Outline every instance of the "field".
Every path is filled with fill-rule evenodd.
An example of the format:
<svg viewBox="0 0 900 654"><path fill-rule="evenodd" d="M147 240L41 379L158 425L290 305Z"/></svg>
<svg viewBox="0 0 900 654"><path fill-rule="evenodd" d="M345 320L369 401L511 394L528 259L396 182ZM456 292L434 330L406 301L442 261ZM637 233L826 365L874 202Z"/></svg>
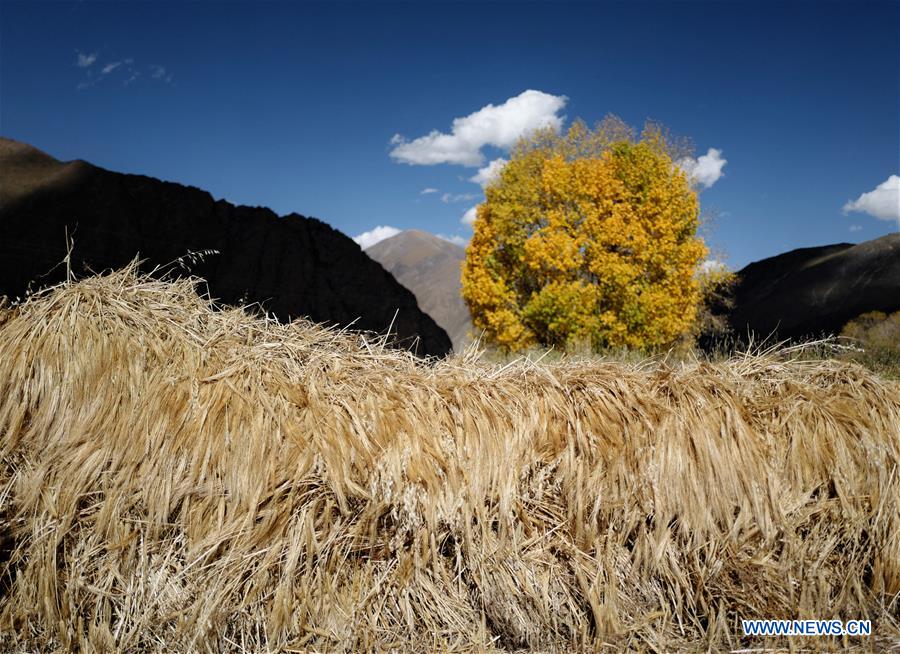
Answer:
<svg viewBox="0 0 900 654"><path fill-rule="evenodd" d="M155 282L126 271L61 286L0 314L0 649L6 651L219 652L721 650L786 647L881 649L900 645L900 383L848 361L794 358L778 351L715 362L625 361L484 362L474 354L426 363L371 340L301 322L285 326L234 310L213 311L188 282ZM743 637L741 618L871 619L875 632L870 638L766 640Z"/></svg>

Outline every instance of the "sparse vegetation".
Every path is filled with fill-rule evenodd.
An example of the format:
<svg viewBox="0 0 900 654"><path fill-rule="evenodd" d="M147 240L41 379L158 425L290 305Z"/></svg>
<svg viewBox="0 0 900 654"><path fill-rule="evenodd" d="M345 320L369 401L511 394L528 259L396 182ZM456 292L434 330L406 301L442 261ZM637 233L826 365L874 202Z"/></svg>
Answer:
<svg viewBox="0 0 900 654"><path fill-rule="evenodd" d="M0 593L0 649L7 651L499 651L694 650L786 646L786 642L742 639L740 618L870 618L876 635L865 642L791 639L791 647L887 646L900 640L900 384L836 360L801 360L774 352L713 363L566 361L493 365L468 357L426 363L368 340L301 322L283 326L233 310L214 312L187 282L155 282L126 271L65 285L31 297L0 315Z"/></svg>
<svg viewBox="0 0 900 654"><path fill-rule="evenodd" d="M849 352L848 356L869 368L884 375L900 380L900 311L889 314L875 311L863 314L847 324L841 332L841 336L858 346L858 350Z"/></svg>

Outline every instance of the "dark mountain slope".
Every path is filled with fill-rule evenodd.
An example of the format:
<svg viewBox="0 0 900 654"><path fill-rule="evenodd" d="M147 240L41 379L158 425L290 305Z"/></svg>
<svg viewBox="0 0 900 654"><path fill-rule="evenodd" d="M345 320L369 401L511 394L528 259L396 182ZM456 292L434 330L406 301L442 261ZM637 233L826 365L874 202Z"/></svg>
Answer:
<svg viewBox="0 0 900 654"><path fill-rule="evenodd" d="M81 162L61 163L27 145L0 138L0 295L22 296L30 283L38 287L62 280L67 272L59 264L66 255L66 232L74 238L73 269L77 274L123 267L137 255L146 260L145 271L172 262L188 252L212 249L221 252L193 266L191 272L206 279L211 296L227 304L258 302L282 320L305 316L316 322L345 326L353 322L353 329L384 332L392 322L397 345L410 348L422 355L444 356L452 347L447 334L417 306L414 296L377 263L365 255L351 239L318 220L293 214L280 218L268 209L233 205L215 200L205 191L144 176L115 173Z"/></svg>
<svg viewBox="0 0 900 654"><path fill-rule="evenodd" d="M472 329L468 308L461 296L461 265L465 258L465 249L427 232L416 230L406 230L390 238L381 241L365 250L366 254L380 263L401 283L414 293L421 309L430 315L449 335L456 351L461 350L469 340L469 333Z"/></svg>
<svg viewBox="0 0 900 654"><path fill-rule="evenodd" d="M750 264L738 272L739 281L735 293L735 306L730 316L730 323L739 338L751 331L762 337L776 331L779 338L798 339L839 332L846 323L862 313L877 310L887 312L900 311L900 233L896 233L856 245L840 244L795 250Z"/></svg>

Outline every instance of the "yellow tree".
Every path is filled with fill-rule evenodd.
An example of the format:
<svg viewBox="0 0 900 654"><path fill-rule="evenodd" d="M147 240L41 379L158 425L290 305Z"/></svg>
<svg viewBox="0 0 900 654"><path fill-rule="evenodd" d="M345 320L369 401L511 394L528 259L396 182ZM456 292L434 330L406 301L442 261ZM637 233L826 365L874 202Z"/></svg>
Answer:
<svg viewBox="0 0 900 654"><path fill-rule="evenodd" d="M608 346L647 348L669 344L692 329L702 297L696 270L707 251L698 235L699 201L684 172L674 162L689 152L686 143L673 141L658 125L648 124L638 138L621 120L610 116L591 131L579 120L563 135L544 129L519 142L497 179L486 188L486 201L479 206L462 273L462 292L477 329L484 330L486 340L506 350L518 350L533 345L566 347L587 342L596 349Z"/></svg>

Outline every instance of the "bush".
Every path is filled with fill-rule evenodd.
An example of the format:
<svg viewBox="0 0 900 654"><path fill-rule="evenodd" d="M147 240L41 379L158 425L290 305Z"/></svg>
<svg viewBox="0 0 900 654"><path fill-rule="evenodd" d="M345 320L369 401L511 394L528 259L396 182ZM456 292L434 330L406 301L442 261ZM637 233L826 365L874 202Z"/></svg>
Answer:
<svg viewBox="0 0 900 654"><path fill-rule="evenodd" d="M841 336L850 340L862 350L853 353L849 356L878 373L900 378L900 310L889 315L879 311L873 311L861 315L848 323L841 332Z"/></svg>

